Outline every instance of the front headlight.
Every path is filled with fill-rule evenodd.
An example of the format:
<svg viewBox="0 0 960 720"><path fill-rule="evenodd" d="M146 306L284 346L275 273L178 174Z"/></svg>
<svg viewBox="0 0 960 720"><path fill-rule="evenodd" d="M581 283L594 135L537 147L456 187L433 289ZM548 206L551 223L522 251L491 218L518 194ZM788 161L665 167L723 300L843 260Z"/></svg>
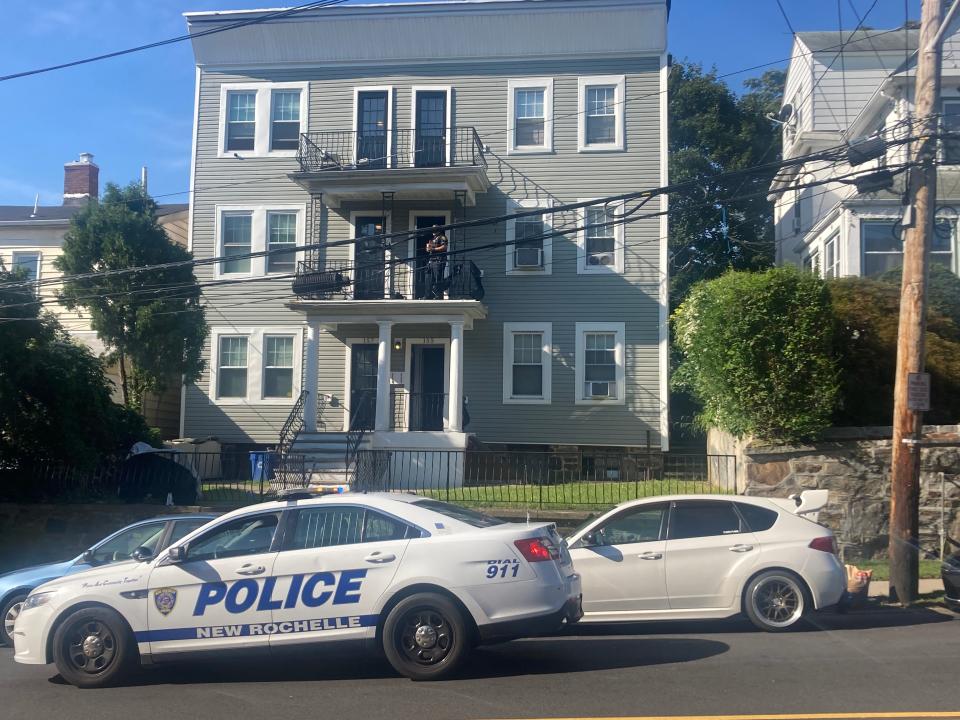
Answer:
<svg viewBox="0 0 960 720"><path fill-rule="evenodd" d="M22 610L23 611L33 608L39 607L48 603L53 598L57 591L55 591L36 593L29 595L23 603Z"/></svg>

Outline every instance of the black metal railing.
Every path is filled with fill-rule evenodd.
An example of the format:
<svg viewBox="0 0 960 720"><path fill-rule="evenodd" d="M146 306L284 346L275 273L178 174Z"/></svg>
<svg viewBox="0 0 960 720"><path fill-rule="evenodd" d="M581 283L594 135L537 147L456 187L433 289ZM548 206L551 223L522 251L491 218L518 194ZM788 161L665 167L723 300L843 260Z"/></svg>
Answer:
<svg viewBox="0 0 960 720"><path fill-rule="evenodd" d="M386 170L398 168L466 167L486 167L483 144L474 127L423 129L395 129L389 132L367 133L341 130L301 133L297 157L302 173L345 170Z"/></svg>
<svg viewBox="0 0 960 720"><path fill-rule="evenodd" d="M360 448L367 433L373 429L373 419L375 415L376 403L376 393L362 391L354 394L351 404L350 419L348 430L346 434L345 463L345 482L350 483Z"/></svg>
<svg viewBox="0 0 960 720"><path fill-rule="evenodd" d="M282 457L288 453L292 445L298 434L302 431L304 424L304 408L309 391L304 388L299 395L280 432L277 448L277 452Z"/></svg>
<svg viewBox="0 0 960 720"><path fill-rule="evenodd" d="M552 452L432 450L360 450L357 472L352 489L414 492L457 503L482 506L569 507L604 508L633 499L674 494L737 493L735 457L724 455L640 453Z"/></svg>
<svg viewBox="0 0 960 720"><path fill-rule="evenodd" d="M481 300L485 294L481 271L472 260L440 259L429 260L425 258L390 262L375 266L351 265L345 262L331 262L312 257L299 262L292 288L295 295L317 299L395 300L424 299L468 299Z"/></svg>
<svg viewBox="0 0 960 720"><path fill-rule="evenodd" d="M444 420L449 396L445 393L433 393L411 392L404 389L393 388L391 392L392 412L391 418L392 422L391 429L402 431L442 431L444 427Z"/></svg>

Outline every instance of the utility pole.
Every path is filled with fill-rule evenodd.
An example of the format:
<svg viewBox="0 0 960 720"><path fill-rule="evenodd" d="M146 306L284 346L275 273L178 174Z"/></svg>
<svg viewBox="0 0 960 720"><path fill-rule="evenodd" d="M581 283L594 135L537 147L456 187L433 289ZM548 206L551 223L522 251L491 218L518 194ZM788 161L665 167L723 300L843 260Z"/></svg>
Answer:
<svg viewBox="0 0 960 720"><path fill-rule="evenodd" d="M910 159L918 165L908 171L907 211L911 216L905 230L894 402L889 546L891 595L904 605L915 602L918 592L919 550L919 499L921 450L916 446L908 446L903 440L920 439L923 425L922 411L910 409L908 390L910 375L925 372L926 291L929 253L934 226L937 180L937 137L940 90L943 0L922 0L920 37L918 46L915 96L916 122L914 133L918 138L910 145Z"/></svg>

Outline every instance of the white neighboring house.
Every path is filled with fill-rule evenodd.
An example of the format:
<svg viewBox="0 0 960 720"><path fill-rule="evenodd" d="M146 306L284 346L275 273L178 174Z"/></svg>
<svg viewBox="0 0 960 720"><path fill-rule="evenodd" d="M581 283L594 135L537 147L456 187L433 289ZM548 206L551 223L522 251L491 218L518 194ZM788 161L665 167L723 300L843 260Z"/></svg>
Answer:
<svg viewBox="0 0 960 720"><path fill-rule="evenodd" d="M888 141L909 136L913 115L918 31L909 26L890 30L863 30L853 34L834 31L797 33L794 40L781 113L785 160L833 148L843 148L878 136ZM904 145L893 145L880 157L860 164L811 162L783 171L771 187L774 211L777 265L793 264L818 272L822 277L877 276L902 264L902 196L906 175L896 174L891 188L872 192L849 183L835 182L806 189L795 186L868 169L896 168L906 159ZM941 142L936 230L931 259L957 272L957 218L960 207L960 142ZM960 130L960 34L955 24L945 42L942 72L941 126L945 130Z"/></svg>
<svg viewBox="0 0 960 720"><path fill-rule="evenodd" d="M90 153L81 153L79 160L66 163L64 167L64 187L63 204L58 206L32 206L0 205L0 262L5 268L24 267L29 278L36 281L47 281L62 274L54 267L54 262L62 253L62 245L72 217L89 202L98 198L99 170ZM57 283L38 287L44 310L52 312L73 338L86 345L99 357L106 349L90 325L90 317L85 313L69 309L53 301L61 286ZM171 392L146 398L144 413L149 425L160 428L163 437L176 437L179 429L179 387ZM172 241L186 246L188 204L168 204L158 206L158 221ZM119 388L119 379L115 368L107 368L107 375ZM119 389L114 390L114 400L120 402Z"/></svg>

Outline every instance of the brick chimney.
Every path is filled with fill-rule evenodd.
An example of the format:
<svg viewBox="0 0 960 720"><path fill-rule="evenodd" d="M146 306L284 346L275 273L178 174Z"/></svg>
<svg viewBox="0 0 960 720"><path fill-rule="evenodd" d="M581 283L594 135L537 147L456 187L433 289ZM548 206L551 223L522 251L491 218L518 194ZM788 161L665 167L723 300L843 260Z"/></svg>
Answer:
<svg viewBox="0 0 960 720"><path fill-rule="evenodd" d="M64 165L64 186L63 205L79 205L91 199L96 200L98 196L98 183L99 169L97 165L92 162L93 154L84 152L80 154L78 161L69 162Z"/></svg>

